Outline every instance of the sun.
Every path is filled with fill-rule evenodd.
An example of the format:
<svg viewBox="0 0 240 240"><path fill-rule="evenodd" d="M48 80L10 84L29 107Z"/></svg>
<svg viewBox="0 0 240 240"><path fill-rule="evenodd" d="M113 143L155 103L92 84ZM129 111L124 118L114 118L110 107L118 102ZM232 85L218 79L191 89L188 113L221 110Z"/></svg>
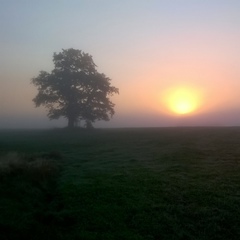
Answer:
<svg viewBox="0 0 240 240"><path fill-rule="evenodd" d="M200 97L198 91L196 91L196 90L184 87L179 88L173 89L166 94L166 102L168 109L176 114L184 115L185 114L189 114L196 111L200 105Z"/></svg>

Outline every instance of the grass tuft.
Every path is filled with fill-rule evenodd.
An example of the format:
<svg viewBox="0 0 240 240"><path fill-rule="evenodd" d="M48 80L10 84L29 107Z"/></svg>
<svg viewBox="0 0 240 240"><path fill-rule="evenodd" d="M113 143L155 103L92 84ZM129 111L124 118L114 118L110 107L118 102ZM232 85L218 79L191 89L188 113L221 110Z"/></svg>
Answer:
<svg viewBox="0 0 240 240"><path fill-rule="evenodd" d="M0 158L0 177L5 177L5 178L9 177L11 178L19 176L24 176L28 178L33 180L43 181L56 176L56 175L59 170L59 168L55 162L51 160L44 158L40 157L40 158L35 156L33 160L33 157L23 157L15 152L11 152ZM28 160L31 159L31 161Z"/></svg>

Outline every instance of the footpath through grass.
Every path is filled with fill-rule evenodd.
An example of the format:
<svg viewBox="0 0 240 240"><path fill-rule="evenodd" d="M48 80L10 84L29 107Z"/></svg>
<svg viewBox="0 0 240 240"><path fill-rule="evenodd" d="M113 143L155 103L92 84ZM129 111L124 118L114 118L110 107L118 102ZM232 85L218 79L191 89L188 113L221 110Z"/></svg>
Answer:
<svg viewBox="0 0 240 240"><path fill-rule="evenodd" d="M70 131L63 130L0 131L0 239L66 239L141 239L240 239L240 128L150 128L148 129L97 129L89 132L84 130Z"/></svg>

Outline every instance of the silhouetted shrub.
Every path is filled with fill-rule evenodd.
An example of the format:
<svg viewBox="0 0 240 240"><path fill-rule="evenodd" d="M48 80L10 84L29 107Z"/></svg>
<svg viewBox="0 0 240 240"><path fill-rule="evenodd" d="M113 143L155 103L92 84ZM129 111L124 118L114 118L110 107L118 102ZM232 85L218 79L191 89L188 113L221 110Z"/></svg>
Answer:
<svg viewBox="0 0 240 240"><path fill-rule="evenodd" d="M1 157L0 160L0 176L8 176L13 174L16 173L16 174L21 173L26 169L26 164L24 160L23 162L23 158L22 160L17 153L10 153L6 155Z"/></svg>
<svg viewBox="0 0 240 240"><path fill-rule="evenodd" d="M11 178L22 175L20 176L27 178L29 178L29 180L42 181L43 181L56 176L59 170L59 168L58 164L54 161L50 159L41 157L33 156L35 157L28 157L20 156L19 154L15 153L10 153L0 158L0 177L11 177Z"/></svg>

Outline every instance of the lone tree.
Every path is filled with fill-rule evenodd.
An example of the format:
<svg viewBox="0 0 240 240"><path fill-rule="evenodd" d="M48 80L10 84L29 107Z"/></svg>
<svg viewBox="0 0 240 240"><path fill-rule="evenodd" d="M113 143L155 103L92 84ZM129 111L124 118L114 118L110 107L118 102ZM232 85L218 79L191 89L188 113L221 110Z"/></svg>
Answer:
<svg viewBox="0 0 240 240"><path fill-rule="evenodd" d="M54 66L55 66L51 73L44 71L40 71L39 75L31 80L31 83L35 85L38 90L38 94L33 100L36 107L43 106L48 109L48 117L51 119L57 119L61 117L68 119L68 127L73 128L79 120L84 120L86 128L91 128L94 121L99 120L103 120L108 121L114 113L114 104L110 101L109 96L111 96L115 93L119 93L118 88L111 86L110 82L111 80L103 74L98 72L95 64L92 58L92 56L79 50L74 49L63 49L61 53L54 53L53 58Z"/></svg>

